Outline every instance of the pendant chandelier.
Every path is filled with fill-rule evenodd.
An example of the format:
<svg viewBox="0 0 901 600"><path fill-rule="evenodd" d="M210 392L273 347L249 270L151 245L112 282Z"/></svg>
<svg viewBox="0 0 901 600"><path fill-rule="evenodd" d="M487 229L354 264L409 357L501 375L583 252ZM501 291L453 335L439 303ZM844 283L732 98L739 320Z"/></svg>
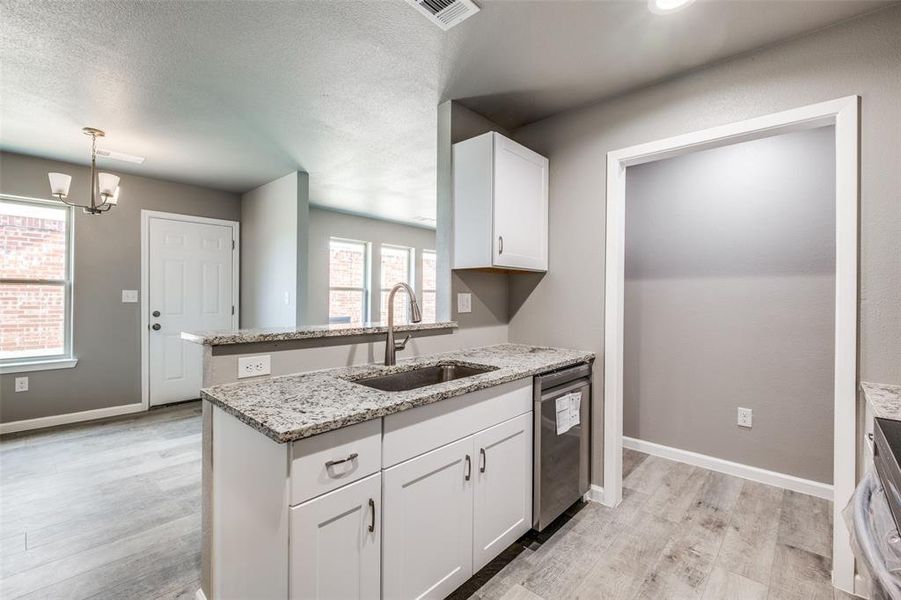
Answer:
<svg viewBox="0 0 901 600"><path fill-rule="evenodd" d="M85 214L100 214L109 210L118 204L119 182L119 177L109 173L97 173L96 168L96 138L106 136L104 131L89 126L82 129L84 134L91 137L91 185L90 204L80 204L71 202L67 199L72 176L62 173L48 173L52 196L67 205L82 208Z"/></svg>

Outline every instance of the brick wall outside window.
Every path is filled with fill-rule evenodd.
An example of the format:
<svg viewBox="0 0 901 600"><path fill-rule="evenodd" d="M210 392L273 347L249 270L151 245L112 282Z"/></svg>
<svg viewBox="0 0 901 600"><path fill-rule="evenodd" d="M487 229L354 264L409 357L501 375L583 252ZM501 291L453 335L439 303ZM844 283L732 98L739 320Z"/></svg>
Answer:
<svg viewBox="0 0 901 600"><path fill-rule="evenodd" d="M67 256L66 211L58 208L0 201L0 294L0 358L10 358L63 353L64 349L66 312L65 287ZM60 281L57 285L10 282L11 279Z"/></svg>
<svg viewBox="0 0 901 600"><path fill-rule="evenodd" d="M365 244L360 242L347 242L339 240L330 240L330 288L358 288L356 289L330 289L329 296L329 318L330 322L358 324L362 322L366 298L366 257L367 249Z"/></svg>

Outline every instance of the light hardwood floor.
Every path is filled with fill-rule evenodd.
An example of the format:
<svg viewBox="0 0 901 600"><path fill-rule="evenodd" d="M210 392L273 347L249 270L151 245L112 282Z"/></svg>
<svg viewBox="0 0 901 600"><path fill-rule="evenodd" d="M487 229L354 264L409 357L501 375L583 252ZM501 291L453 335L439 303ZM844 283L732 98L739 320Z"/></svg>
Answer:
<svg viewBox="0 0 901 600"><path fill-rule="evenodd" d="M470 597L477 600L635 599L768 600L816 600L852 598L831 587L831 502L624 449L624 501L614 510L592 503L583 507L546 542L529 546Z"/></svg>
<svg viewBox="0 0 901 600"><path fill-rule="evenodd" d="M56 599L77 598L192 598L199 585L200 553L200 406L197 402L107 422L78 425L0 438L0 598Z"/></svg>
<svg viewBox="0 0 901 600"><path fill-rule="evenodd" d="M199 585L200 519L200 405L193 403L130 418L3 437L0 447L0 597L64 599L102 598L133 599L192 598ZM827 501L624 450L625 496L622 505L612 510L593 503L583 506L550 537L523 540L526 547L505 553L516 557L470 595L476 600L645 599L757 600L825 599L834 597L829 580L831 545L831 507Z"/></svg>

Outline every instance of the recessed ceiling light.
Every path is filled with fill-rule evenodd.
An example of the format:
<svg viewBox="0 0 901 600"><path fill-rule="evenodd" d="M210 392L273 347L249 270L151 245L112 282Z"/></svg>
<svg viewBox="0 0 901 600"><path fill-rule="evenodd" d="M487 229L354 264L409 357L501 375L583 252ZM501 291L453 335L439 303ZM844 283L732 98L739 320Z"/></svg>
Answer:
<svg viewBox="0 0 901 600"><path fill-rule="evenodd" d="M650 11L656 14L667 14L675 12L688 6L694 2L694 0L648 0L648 4Z"/></svg>

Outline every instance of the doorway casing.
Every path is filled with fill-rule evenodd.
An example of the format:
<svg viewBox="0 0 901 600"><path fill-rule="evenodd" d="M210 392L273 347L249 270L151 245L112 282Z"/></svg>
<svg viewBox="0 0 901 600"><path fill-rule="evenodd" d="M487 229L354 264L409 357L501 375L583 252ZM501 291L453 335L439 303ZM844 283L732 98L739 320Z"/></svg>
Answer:
<svg viewBox="0 0 901 600"><path fill-rule="evenodd" d="M834 406L833 509L833 584L849 593L855 589L855 569L849 536L840 512L851 498L856 484L857 291L859 172L859 96L854 95L613 151L607 154L604 374L604 473L603 504L615 507L622 499L623 363L626 167L719 147L801 130L833 125L835 129L836 216Z"/></svg>
<svg viewBox="0 0 901 600"><path fill-rule="evenodd" d="M235 309L232 318L232 328L237 329L239 325L240 303L240 284L239 280L240 270L240 224L236 221L141 209L141 280L140 284L141 370L141 405L145 411L150 409L149 333L150 319L148 302L149 282L149 226L151 218L157 218L195 223L226 226L231 228L234 244L232 251L232 296Z"/></svg>

